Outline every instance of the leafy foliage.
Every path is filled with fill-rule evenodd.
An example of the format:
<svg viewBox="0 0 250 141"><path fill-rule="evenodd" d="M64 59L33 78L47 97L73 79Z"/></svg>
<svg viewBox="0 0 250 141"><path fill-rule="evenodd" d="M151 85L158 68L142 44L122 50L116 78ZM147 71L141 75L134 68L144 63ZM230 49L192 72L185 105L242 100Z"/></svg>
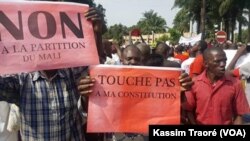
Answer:
<svg viewBox="0 0 250 141"><path fill-rule="evenodd" d="M182 34L177 30L173 28L171 28L168 30L168 34L169 32L171 36L170 35L170 39L169 39L171 44L177 44Z"/></svg>
<svg viewBox="0 0 250 141"><path fill-rule="evenodd" d="M128 28L125 26L121 24L116 24L108 28L108 31L102 36L107 39L112 39L118 43L119 45L123 43L123 36L128 35Z"/></svg>
<svg viewBox="0 0 250 141"><path fill-rule="evenodd" d="M164 34L155 41L157 42L165 42L169 40L171 38L166 34Z"/></svg>
<svg viewBox="0 0 250 141"><path fill-rule="evenodd" d="M236 21L238 21L240 25L247 25L246 24L246 19L243 15L244 11L244 9L248 9L248 6L250 2L249 0L205 0L206 9L205 16L201 16L201 0L197 1L198 0L175 0L175 2L173 8L177 7L181 9L179 13L176 15L174 24L174 28L175 28L181 32L184 31L184 27L187 27L187 21L190 20L195 21L197 24L197 33L200 33L201 19L205 19L205 28L206 36L207 38L214 37L214 26L215 24L220 25L221 22L223 22L223 30L227 32L229 39L233 40L234 38L234 31L236 28ZM239 27L239 33L242 31L241 26L240 26ZM249 23L249 27L250 29L250 25ZM249 29L249 33L250 35L250 31ZM241 34L238 35L241 36ZM241 39L241 37L238 38Z"/></svg>
<svg viewBox="0 0 250 141"><path fill-rule="evenodd" d="M151 10L149 11L148 11L144 13L143 12L143 17L137 24L137 26L140 30L141 28L142 34L151 34L153 30L154 33L161 33L166 32L166 23L165 19L164 19L152 10Z"/></svg>
<svg viewBox="0 0 250 141"><path fill-rule="evenodd" d="M182 33L190 31L189 30L189 22L191 19L190 20L190 15L188 11L186 10L188 9L181 9L177 14L175 17L173 24L174 22L174 28Z"/></svg>

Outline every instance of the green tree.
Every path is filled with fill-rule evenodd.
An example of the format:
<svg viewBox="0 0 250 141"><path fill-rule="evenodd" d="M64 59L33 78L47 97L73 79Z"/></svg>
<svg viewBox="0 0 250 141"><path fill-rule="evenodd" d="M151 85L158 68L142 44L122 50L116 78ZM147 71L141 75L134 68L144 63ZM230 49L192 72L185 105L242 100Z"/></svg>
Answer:
<svg viewBox="0 0 250 141"><path fill-rule="evenodd" d="M155 41L157 42L164 42L168 41L170 37L166 34L164 34Z"/></svg>
<svg viewBox="0 0 250 141"><path fill-rule="evenodd" d="M245 3L247 11L248 19L248 33L247 31L248 35L248 42L250 42L250 1L248 0L246 0Z"/></svg>
<svg viewBox="0 0 250 141"><path fill-rule="evenodd" d="M227 31L228 36L227 37L232 40L234 39L234 31L236 27L236 22L239 22L238 35L238 40L241 40L242 32L241 34L242 26L246 25L246 18L243 16L244 12L244 8L246 12L247 10L245 9L250 9L249 6L250 1L248 0L205 0L198 0L200 1L194 0L175 0L175 2L173 8L177 7L186 12L187 13L182 15L182 20L185 23L176 22L175 25L176 26L178 30L182 31L183 25L183 24L188 22L185 21L191 20L197 23L197 33L200 33L202 29L206 31L206 38L209 38L209 36L214 36L214 25L220 25L221 22L223 22L223 30ZM176 17L177 21L180 21L181 17ZM202 21L203 25L206 25L201 28L201 21ZM201 12L201 8L202 6L202 10ZM250 31L249 29L249 33L250 35ZM205 15L204 13L205 10ZM180 15L175 15L178 16Z"/></svg>
<svg viewBox="0 0 250 141"><path fill-rule="evenodd" d="M190 15L188 11L186 10L188 9L181 9L176 15L174 19L173 25L174 23L174 28L182 33L190 31L189 30L189 26L190 22L191 18L190 20Z"/></svg>
<svg viewBox="0 0 250 141"><path fill-rule="evenodd" d="M108 39L112 39L118 43L120 45L121 45L123 41L123 37L124 35L128 35L128 28L125 26L121 24L116 24L114 25L109 27L107 31L103 36L104 38Z"/></svg>
<svg viewBox="0 0 250 141"><path fill-rule="evenodd" d="M225 23L225 31L226 31L228 36L227 37L232 40L234 39L234 31L236 26L236 22L237 18L240 19L239 17L242 17L242 11L244 7L244 4L245 0L220 0L219 11L220 16L224 18L223 19Z"/></svg>
<svg viewBox="0 0 250 141"><path fill-rule="evenodd" d="M175 0L175 2L173 8L176 8L177 7L181 9L181 11L185 11L186 13L185 15L183 12L182 16L183 18L182 20L187 23L186 21L190 21L191 20L196 22L197 24L197 30L196 28L197 33L200 33L201 15L200 17L201 5L201 1L199 0ZM178 26L182 26L180 23L179 25L175 25ZM177 19L179 18L177 17L176 17ZM180 28L182 27L177 27ZM179 16L178 14L177 16Z"/></svg>
<svg viewBox="0 0 250 141"><path fill-rule="evenodd" d="M144 13L143 12L143 17L137 24L137 26L140 30L141 28L142 34L151 34L153 30L154 33L161 33L166 32L166 23L165 19L164 19L152 10L149 11Z"/></svg>
<svg viewBox="0 0 250 141"><path fill-rule="evenodd" d="M168 33L170 33L170 39L169 37L170 43L175 44L177 44L178 43L180 38L182 34L177 30L173 28L169 28Z"/></svg>
<svg viewBox="0 0 250 141"><path fill-rule="evenodd" d="M237 39L236 38L236 42L241 42L245 44L249 42L248 39L248 29L242 29L242 37L241 41L240 41ZM235 35L236 36L238 36L237 32Z"/></svg>

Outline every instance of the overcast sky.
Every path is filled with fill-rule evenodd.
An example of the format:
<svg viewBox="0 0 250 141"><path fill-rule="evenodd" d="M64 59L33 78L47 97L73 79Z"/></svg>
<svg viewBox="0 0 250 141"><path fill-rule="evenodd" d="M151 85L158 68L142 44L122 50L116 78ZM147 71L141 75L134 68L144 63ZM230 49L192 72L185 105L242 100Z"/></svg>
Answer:
<svg viewBox="0 0 250 141"><path fill-rule="evenodd" d="M109 26L120 23L127 26L131 26L136 24L143 16L143 13L152 9L154 12L158 13L158 16L160 16L166 20L167 24L167 26L172 27L173 27L173 20L175 16L179 9L177 8L172 8L175 0L94 0L96 4L101 4L106 10L106 18L108 25Z"/></svg>
<svg viewBox="0 0 250 141"><path fill-rule="evenodd" d="M109 26L120 23L127 26L137 25L135 24L143 17L143 13L144 13L152 9L155 12L160 16L166 20L168 28L169 27L173 27L173 20L175 16L179 9L177 8L173 8L174 2L176 0L94 0L96 4L101 4L106 10L106 18L108 26ZM1 1L24 1L22 0L0 0Z"/></svg>

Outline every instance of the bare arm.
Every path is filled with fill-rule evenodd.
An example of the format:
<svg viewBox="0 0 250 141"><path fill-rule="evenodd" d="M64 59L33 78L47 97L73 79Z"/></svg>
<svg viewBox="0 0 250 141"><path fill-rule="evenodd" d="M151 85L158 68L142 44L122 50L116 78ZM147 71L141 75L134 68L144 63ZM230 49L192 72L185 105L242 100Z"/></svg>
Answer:
<svg viewBox="0 0 250 141"><path fill-rule="evenodd" d="M239 116L236 116L233 122L234 125L239 125L243 124L243 121L242 116L238 115Z"/></svg>
<svg viewBox="0 0 250 141"><path fill-rule="evenodd" d="M93 22L93 26L94 30L96 43L99 57L101 63L104 63L105 57L104 50L102 44L102 31L103 17L102 13L100 11L93 7L91 7L85 14L85 18L86 16L87 20L91 20Z"/></svg>
<svg viewBox="0 0 250 141"><path fill-rule="evenodd" d="M117 44L113 45L115 46L117 53L118 57L119 55L120 61L122 57L122 51L121 47Z"/></svg>
<svg viewBox="0 0 250 141"><path fill-rule="evenodd" d="M229 71L233 70L237 61L240 57L241 56L245 53L246 53L246 46L244 45L240 47L237 51L231 62L229 64L227 68L226 67L227 71Z"/></svg>

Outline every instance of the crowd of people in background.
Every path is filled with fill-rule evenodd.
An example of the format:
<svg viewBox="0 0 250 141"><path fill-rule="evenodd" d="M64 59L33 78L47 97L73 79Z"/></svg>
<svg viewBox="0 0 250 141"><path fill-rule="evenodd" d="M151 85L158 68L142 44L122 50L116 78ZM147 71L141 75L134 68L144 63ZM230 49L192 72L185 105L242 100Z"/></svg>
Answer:
<svg viewBox="0 0 250 141"><path fill-rule="evenodd" d="M210 41L202 40L193 45L185 45L181 44L175 45L169 45L164 42L158 42L155 46L151 46L142 40L135 43L131 42L121 45L107 39L100 39L96 38L100 57L101 64L112 65L132 65L154 67L170 67L181 68L183 71L179 79L181 86L181 124L189 125L192 124L209 125L214 124L222 125L241 124L250 124L250 65L249 60L243 60L249 57L247 44L240 43L235 44L230 41L221 44ZM20 112L20 120L16 135L16 138L6 138L2 135L10 134L3 129L0 130L0 137L10 141L22 140L23 141L45 140L62 141L127 141L131 140L138 141L144 141L148 140L146 135L131 133L122 133L94 134L86 133L86 122L88 97L91 93L96 81L88 76L88 66L80 66L82 67L39 71L28 73L0 76L0 100L18 105ZM99 16L93 8L85 14L89 20L100 20ZM227 66L227 57L226 50L234 49L236 53ZM82 103L82 107L79 111L78 103ZM96 34L100 37L100 31L95 31ZM8 111L7 107L5 102L5 107L0 107ZM241 64L237 61L247 62L245 64ZM7 123L8 119L4 121L0 123ZM10 117L5 115L5 120ZM95 25L99 22L93 22ZM7 124L2 127L6 128ZM15 137L12 133L11 137Z"/></svg>
<svg viewBox="0 0 250 141"><path fill-rule="evenodd" d="M155 47L151 47L144 42L138 42L134 43L138 48L142 48L140 44L144 44L145 48L150 48L149 53L144 53L143 58L147 58L143 64L147 66L170 67L179 67L193 79L194 84L190 90L186 92L182 107L186 117L183 118L185 123L198 124L250 124L250 116L249 109L250 99L249 86L250 74L249 61L247 61L247 56L249 56L248 49L249 45L240 43L235 44L228 40L221 44L217 43L209 42L205 40L201 40L193 45L186 45L182 44L174 45L169 45L163 42L158 42ZM119 53L122 49L122 46L120 47L115 44L113 44ZM223 95L224 92L228 93L228 100L226 95ZM196 98L202 95L201 100ZM225 88L228 84L231 88ZM231 58L233 59L228 61L227 58ZM215 115L215 117L209 116L207 115ZM229 52L233 50L233 54ZM120 57L120 61L124 58ZM239 115L239 119L235 117ZM142 53L144 51L140 49ZM203 81L205 83L201 85ZM236 120L231 120L232 118Z"/></svg>

